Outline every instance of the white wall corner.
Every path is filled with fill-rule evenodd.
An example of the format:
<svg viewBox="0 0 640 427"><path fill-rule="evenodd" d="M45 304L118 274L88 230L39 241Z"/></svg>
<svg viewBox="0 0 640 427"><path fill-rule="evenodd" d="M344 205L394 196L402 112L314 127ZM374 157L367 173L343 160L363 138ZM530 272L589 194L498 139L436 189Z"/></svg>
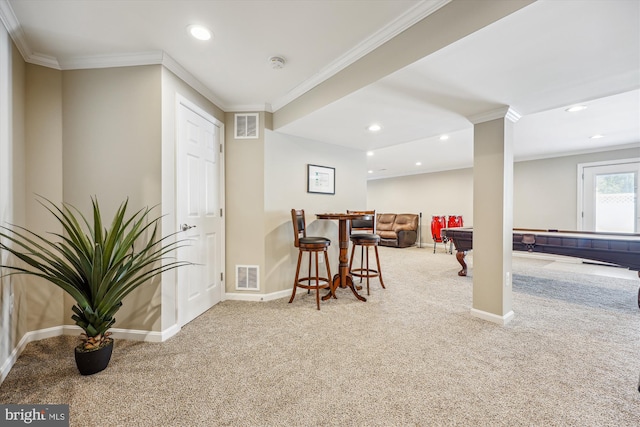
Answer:
<svg viewBox="0 0 640 427"><path fill-rule="evenodd" d="M507 324L514 318L514 312L510 311L502 316L495 314L476 309L472 308L471 313L474 317L478 317L478 318L505 326Z"/></svg>

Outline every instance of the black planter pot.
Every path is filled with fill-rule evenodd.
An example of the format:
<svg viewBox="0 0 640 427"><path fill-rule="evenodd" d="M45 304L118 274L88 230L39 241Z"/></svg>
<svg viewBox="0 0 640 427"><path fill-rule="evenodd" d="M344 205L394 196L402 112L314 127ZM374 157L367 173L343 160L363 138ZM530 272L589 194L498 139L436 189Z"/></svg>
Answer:
<svg viewBox="0 0 640 427"><path fill-rule="evenodd" d="M112 353L114 342L112 338L108 344L95 350L87 351L82 351L75 347L75 358L77 367L81 375L91 375L103 370L108 366Z"/></svg>

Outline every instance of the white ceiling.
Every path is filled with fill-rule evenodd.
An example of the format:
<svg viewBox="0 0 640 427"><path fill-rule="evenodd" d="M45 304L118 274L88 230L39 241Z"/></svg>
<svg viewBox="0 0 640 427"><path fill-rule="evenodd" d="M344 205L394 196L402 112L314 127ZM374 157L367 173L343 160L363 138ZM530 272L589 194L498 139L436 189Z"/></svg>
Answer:
<svg viewBox="0 0 640 427"><path fill-rule="evenodd" d="M640 0L540 0L393 73L275 130L364 151L374 151L368 159L371 179L472 166L473 155L471 118L508 105L523 117L515 124L515 160L630 147L637 148L640 158ZM109 0L0 0L0 16L27 62L64 69L164 63L226 111L278 110L435 10L448 4L450 0L343 0L337 1L315 0ZM201 23L213 31L213 39L204 43L190 38L186 27ZM285 69L271 69L267 58L276 55L286 58ZM566 113L566 107L581 102L589 108L579 113ZM365 129L372 122L381 123L383 130L373 135ZM450 136L445 142L438 139L443 133ZM589 139L594 134L605 135L599 139Z"/></svg>

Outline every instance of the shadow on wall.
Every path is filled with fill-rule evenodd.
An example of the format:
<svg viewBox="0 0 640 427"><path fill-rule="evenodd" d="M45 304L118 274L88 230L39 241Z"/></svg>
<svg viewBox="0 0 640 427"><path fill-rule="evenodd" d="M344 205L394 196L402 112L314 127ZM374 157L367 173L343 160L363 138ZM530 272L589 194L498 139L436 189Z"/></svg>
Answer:
<svg viewBox="0 0 640 427"><path fill-rule="evenodd" d="M264 292L267 294L292 289L299 251L294 245L293 227L290 218L266 235L265 241L266 249L265 267L266 268ZM337 273L339 248L338 241L338 227L336 221L315 220L315 214L311 215L306 213L307 236L323 236L329 238L331 242L328 255L331 263L330 267L332 274ZM301 267L306 272L308 257L305 253ZM324 272L324 264L320 264L320 274Z"/></svg>
<svg viewBox="0 0 640 427"><path fill-rule="evenodd" d="M115 328L137 329L147 331L161 331L161 293L160 278L156 277L152 281L141 288L134 291L123 300L123 305L119 316L116 316ZM150 294L143 292L152 287L156 288L150 300L148 295Z"/></svg>

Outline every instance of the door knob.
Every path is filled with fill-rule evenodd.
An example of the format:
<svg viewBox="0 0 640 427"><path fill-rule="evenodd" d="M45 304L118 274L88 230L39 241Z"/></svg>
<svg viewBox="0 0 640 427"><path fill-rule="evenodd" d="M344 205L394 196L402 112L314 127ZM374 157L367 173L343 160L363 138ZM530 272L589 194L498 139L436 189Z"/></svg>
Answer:
<svg viewBox="0 0 640 427"><path fill-rule="evenodd" d="M180 227L181 231L186 231L192 228L193 228L197 227L195 225L191 226L185 223L186 224L181 224Z"/></svg>

